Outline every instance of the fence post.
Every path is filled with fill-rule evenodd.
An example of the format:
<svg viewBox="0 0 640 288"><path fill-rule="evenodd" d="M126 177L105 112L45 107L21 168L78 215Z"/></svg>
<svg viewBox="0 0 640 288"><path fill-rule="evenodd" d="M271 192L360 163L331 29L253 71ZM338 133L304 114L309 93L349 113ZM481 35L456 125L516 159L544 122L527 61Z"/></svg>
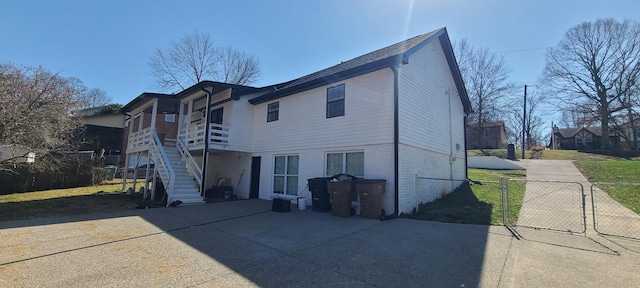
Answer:
<svg viewBox="0 0 640 288"><path fill-rule="evenodd" d="M416 214L419 210L419 181L418 176L419 175L415 174L415 190L416 188L415 193L415 204Z"/></svg>
<svg viewBox="0 0 640 288"><path fill-rule="evenodd" d="M501 200L502 218L502 222L504 226L507 226L506 219L506 214L505 199L504 178L502 177L500 177L500 183L499 181L501 196Z"/></svg>
<svg viewBox="0 0 640 288"><path fill-rule="evenodd" d="M594 230L598 233L600 233L598 230L597 224L596 205L595 191L594 188L595 184L591 184L590 189L592 209L593 226Z"/></svg>

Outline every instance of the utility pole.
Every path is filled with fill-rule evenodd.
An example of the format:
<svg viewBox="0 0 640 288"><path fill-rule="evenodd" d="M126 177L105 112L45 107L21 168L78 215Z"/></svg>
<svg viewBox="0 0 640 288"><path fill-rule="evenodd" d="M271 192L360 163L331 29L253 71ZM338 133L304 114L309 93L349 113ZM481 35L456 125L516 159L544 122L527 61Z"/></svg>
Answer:
<svg viewBox="0 0 640 288"><path fill-rule="evenodd" d="M525 159L525 138L526 122L526 118L527 110L526 112L527 90L527 85L524 85L524 96L523 115L523 119L522 142L522 159Z"/></svg>

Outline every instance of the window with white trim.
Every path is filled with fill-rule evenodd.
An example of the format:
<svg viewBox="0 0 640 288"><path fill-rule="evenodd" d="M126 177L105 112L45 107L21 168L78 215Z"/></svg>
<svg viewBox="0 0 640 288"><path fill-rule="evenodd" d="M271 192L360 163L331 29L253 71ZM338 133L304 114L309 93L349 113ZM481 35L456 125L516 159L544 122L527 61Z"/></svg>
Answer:
<svg viewBox="0 0 640 288"><path fill-rule="evenodd" d="M334 117L343 116L345 115L345 85L344 84L333 87L327 88L327 97L326 114L326 118L330 118Z"/></svg>
<svg viewBox="0 0 640 288"><path fill-rule="evenodd" d="M175 122L175 114L165 114L165 122L169 122L171 123Z"/></svg>
<svg viewBox="0 0 640 288"><path fill-rule="evenodd" d="M282 156L275 156L274 163L274 173L273 190L275 194L297 195L298 191L298 182L299 160L299 155L284 155Z"/></svg>
<svg viewBox="0 0 640 288"><path fill-rule="evenodd" d="M360 178L364 177L364 152L342 152L338 153L326 153L326 176L331 176L343 173L355 176Z"/></svg>

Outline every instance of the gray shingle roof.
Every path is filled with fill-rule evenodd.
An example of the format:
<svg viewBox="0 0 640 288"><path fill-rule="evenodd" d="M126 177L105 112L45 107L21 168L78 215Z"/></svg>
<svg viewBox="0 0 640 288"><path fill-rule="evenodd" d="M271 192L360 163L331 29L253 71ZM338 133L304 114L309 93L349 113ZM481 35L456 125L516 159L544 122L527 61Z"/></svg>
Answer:
<svg viewBox="0 0 640 288"><path fill-rule="evenodd" d="M441 28L425 34L419 35L401 42L392 45L363 55L311 74L301 77L292 81L271 86L276 89L259 97L249 100L250 103L255 104L262 103L311 89L388 67L407 62L410 55L431 41L440 38L440 42L459 93L461 97L466 113L470 112L472 109L453 54L453 50L450 44L446 30L446 28Z"/></svg>
<svg viewBox="0 0 640 288"><path fill-rule="evenodd" d="M295 80L280 89L285 89L303 84L304 83L325 77L370 63L389 58L403 54L420 43L445 28L441 28L425 34L419 35L409 39L375 51L366 54L341 63L336 65L319 71L299 78Z"/></svg>
<svg viewBox="0 0 640 288"><path fill-rule="evenodd" d="M602 136L602 128L599 126L594 126L590 127L586 127L582 128L583 127L575 128L565 128L557 129L556 133L560 134L563 138L570 138L583 129L587 130L588 131L597 136ZM615 133L610 132L609 134L611 135L615 135Z"/></svg>

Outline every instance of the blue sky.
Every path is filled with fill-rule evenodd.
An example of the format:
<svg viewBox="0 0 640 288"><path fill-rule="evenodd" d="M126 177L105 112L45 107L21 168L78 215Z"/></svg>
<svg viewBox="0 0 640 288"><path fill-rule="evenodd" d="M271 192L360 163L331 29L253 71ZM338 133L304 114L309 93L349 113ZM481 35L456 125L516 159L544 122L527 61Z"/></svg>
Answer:
<svg viewBox="0 0 640 288"><path fill-rule="evenodd" d="M599 18L636 19L640 13L640 1L549 1L433 0L429 1L329 0L305 1L301 0L259 1L240 0L236 1L119 1L66 0L60 1L0 0L0 61L23 65L41 65L52 71L81 79L88 86L105 90L115 103L125 104L143 92L157 92L152 88L148 59L154 49L163 47L196 30L209 33L217 43L232 46L253 54L261 60L262 76L254 85L263 86L291 80L419 34L446 27L452 40L466 38L473 47L485 47L504 56L511 71L512 80L521 84L533 84L543 70L545 49L558 43L567 29L584 21L593 21Z"/></svg>

